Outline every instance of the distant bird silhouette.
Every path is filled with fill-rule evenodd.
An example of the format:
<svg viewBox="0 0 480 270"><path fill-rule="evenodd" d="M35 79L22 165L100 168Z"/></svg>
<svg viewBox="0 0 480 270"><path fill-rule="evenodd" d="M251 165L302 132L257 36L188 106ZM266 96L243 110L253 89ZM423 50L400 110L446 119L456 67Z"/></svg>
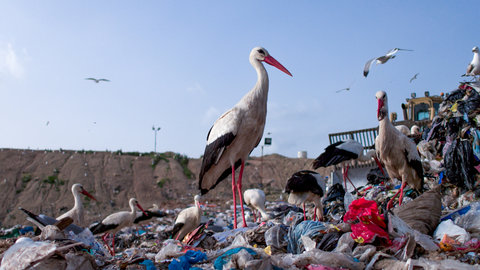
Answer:
<svg viewBox="0 0 480 270"><path fill-rule="evenodd" d="M102 78L101 79L91 78L87 78L84 80L91 80L96 82L94 83L99 83L101 81L110 82L110 80Z"/></svg>
<svg viewBox="0 0 480 270"><path fill-rule="evenodd" d="M367 77L370 68L372 63L376 61L377 64L383 64L387 62L389 60L395 58L395 54L399 51L401 50L406 51L412 51L414 50L406 49L395 48L391 50L384 55L379 57L368 60L365 65L363 75L364 73L364 77Z"/></svg>
<svg viewBox="0 0 480 270"><path fill-rule="evenodd" d="M419 74L420 73L416 73L410 80L410 84L413 80L417 79L417 77Z"/></svg>
<svg viewBox="0 0 480 270"><path fill-rule="evenodd" d="M336 93L338 93L345 90L348 91L352 88L351 87L355 81L355 80L347 87L336 91Z"/></svg>
<svg viewBox="0 0 480 270"><path fill-rule="evenodd" d="M46 124L47 127L49 125L49 121L47 121Z"/></svg>

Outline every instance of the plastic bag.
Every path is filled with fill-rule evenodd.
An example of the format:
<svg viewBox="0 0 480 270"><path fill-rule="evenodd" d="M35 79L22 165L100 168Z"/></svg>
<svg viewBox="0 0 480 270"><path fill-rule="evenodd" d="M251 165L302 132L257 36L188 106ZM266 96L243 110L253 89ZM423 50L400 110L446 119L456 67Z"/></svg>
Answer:
<svg viewBox="0 0 480 270"><path fill-rule="evenodd" d="M389 244L390 242L389 237L386 231L387 227L384 221L383 215L379 215L377 205L375 201L371 201L361 198L354 201L350 204L350 210L344 215L344 222L350 223L352 231L351 236L356 242L363 243L371 243L378 237L385 239Z"/></svg>
<svg viewBox="0 0 480 270"><path fill-rule="evenodd" d="M281 250L285 250L286 252L287 243L286 236L288 232L288 227L282 224L278 225L276 225L269 229L265 232L265 242L267 246L270 246L276 249Z"/></svg>
<svg viewBox="0 0 480 270"><path fill-rule="evenodd" d="M470 239L470 236L466 230L454 224L452 220L446 220L442 222L438 225L438 226L434 233L434 238L439 241L443 240L444 235L448 235L451 238L463 244Z"/></svg>
<svg viewBox="0 0 480 270"><path fill-rule="evenodd" d="M325 232L327 230L327 226L323 222L307 220L302 222L295 226L290 227L287 237L288 244L287 247L287 252L297 254L303 252L304 248L303 242L302 242L300 237L304 235L310 237L308 238L313 238L320 234Z"/></svg>
<svg viewBox="0 0 480 270"><path fill-rule="evenodd" d="M56 246L50 243L37 241L36 242L29 238L21 237L4 253L3 258L1 262L0 270L6 270L23 269L28 267L32 262L39 261L52 255L53 255L56 250Z"/></svg>
<svg viewBox="0 0 480 270"><path fill-rule="evenodd" d="M469 206L469 211L464 214L459 216L456 218L454 223L459 226L463 228L475 237L480 239L480 202L477 202L470 205Z"/></svg>
<svg viewBox="0 0 480 270"><path fill-rule="evenodd" d="M155 258L155 262L159 263L160 262L165 260L169 258L176 257L182 255L181 250L182 247L179 241L171 239L170 239L168 240L167 240L163 243L164 247L156 254Z"/></svg>

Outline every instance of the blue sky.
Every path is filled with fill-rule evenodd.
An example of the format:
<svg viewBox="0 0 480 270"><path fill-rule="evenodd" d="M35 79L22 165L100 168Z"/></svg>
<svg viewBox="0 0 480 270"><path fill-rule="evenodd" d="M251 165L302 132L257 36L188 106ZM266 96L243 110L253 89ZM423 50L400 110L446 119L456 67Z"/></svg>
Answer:
<svg viewBox="0 0 480 270"><path fill-rule="evenodd" d="M310 157L316 157L328 144L328 133L344 131L377 126L375 92L384 89L389 95L389 109L400 114L400 105L413 91L420 95L427 90L434 95L455 89L473 55L471 49L480 45L480 36L472 19L478 17L478 2L473 1L127 1L0 1L0 126L0 148L112 150L151 152L154 146L153 125L161 127L157 137L157 152L174 151L196 158L203 154L207 133L214 121L254 86L256 75L248 60L249 51L256 46L263 46L292 73L293 78L267 65L270 81L266 132L270 132L274 143L264 149L266 154L277 153L294 158L298 151L307 151ZM413 52L399 52L396 58L383 65L373 66L367 79L361 75L366 60L382 55L394 47L413 49ZM112 82L95 84L86 77L107 78ZM417 81L408 82L415 73L419 73ZM335 92L350 85L351 91ZM260 156L260 149L255 149L251 155Z"/></svg>

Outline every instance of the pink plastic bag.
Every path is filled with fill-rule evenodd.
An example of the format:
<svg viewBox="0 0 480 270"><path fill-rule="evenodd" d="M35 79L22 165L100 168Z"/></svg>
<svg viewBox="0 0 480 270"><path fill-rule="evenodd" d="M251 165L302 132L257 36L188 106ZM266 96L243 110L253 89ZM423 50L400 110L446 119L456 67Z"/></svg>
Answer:
<svg viewBox="0 0 480 270"><path fill-rule="evenodd" d="M344 222L351 224L352 231L351 236L357 243L372 243L375 239L376 236L386 240L387 244L391 244L388 234L386 230L386 225L384 221L383 215L379 215L376 202L371 200L366 200L363 198L355 200L350 204L348 212L344 216Z"/></svg>

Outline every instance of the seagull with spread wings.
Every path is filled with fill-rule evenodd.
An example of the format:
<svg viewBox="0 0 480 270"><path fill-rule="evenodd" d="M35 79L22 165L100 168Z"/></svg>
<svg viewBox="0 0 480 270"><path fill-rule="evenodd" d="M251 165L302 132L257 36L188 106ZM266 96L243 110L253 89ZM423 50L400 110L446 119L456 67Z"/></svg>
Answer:
<svg viewBox="0 0 480 270"><path fill-rule="evenodd" d="M87 78L84 80L91 80L95 82L95 83L99 83L101 81L110 82L110 80L102 78L101 79L91 78Z"/></svg>
<svg viewBox="0 0 480 270"><path fill-rule="evenodd" d="M395 48L391 50L384 55L376 58L370 59L370 60L366 62L363 73L365 78L367 76L372 63L375 62L378 64L384 64L389 60L395 58L395 54L399 51L401 50L404 51L412 51L414 50L406 49Z"/></svg>
<svg viewBox="0 0 480 270"><path fill-rule="evenodd" d="M417 79L417 77L419 74L420 73L416 73L410 80L410 84L413 80Z"/></svg>

